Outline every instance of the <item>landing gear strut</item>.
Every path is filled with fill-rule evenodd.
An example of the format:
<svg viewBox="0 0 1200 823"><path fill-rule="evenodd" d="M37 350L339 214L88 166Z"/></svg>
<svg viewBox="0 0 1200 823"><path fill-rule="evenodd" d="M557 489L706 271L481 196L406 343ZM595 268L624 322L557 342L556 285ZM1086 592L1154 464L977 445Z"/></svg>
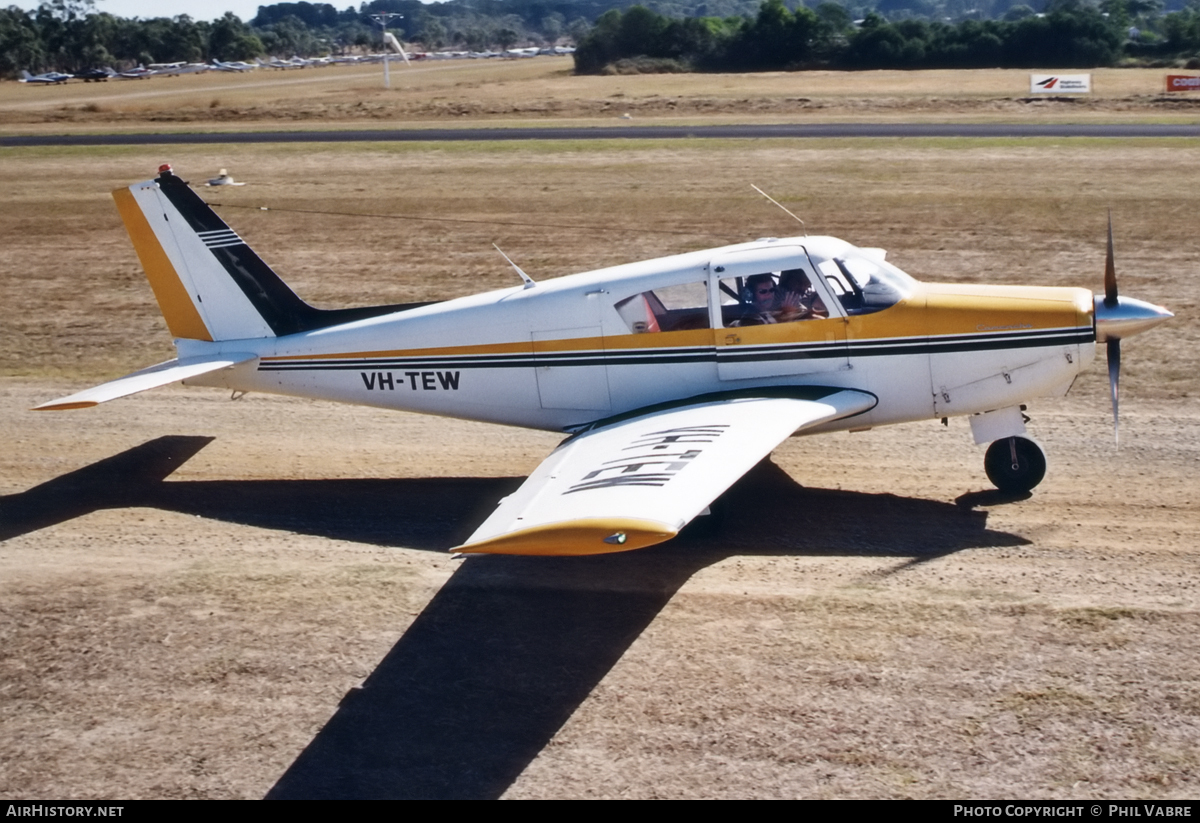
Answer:
<svg viewBox="0 0 1200 823"><path fill-rule="evenodd" d="M985 470L989 479L1000 490L1009 493L1027 493L1039 484L1044 478L1047 464L1045 455L1040 446L1030 439L1014 436L995 441L988 447L985 457Z"/></svg>

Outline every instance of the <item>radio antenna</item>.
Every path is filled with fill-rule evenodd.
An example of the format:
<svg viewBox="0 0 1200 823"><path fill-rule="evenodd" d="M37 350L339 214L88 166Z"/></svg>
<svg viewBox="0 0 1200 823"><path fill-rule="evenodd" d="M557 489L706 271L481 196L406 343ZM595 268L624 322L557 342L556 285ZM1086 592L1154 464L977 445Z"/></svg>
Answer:
<svg viewBox="0 0 1200 823"><path fill-rule="evenodd" d="M536 284L534 280L528 275L515 263L503 251L497 244L493 243L494 247L516 272L521 278L524 284L523 289L533 288Z"/></svg>
<svg viewBox="0 0 1200 823"><path fill-rule="evenodd" d="M757 192L798 222L799 222L803 228L805 226L804 221L773 198L761 189L752 183L751 187ZM805 237L807 237L806 227L805 229Z"/></svg>

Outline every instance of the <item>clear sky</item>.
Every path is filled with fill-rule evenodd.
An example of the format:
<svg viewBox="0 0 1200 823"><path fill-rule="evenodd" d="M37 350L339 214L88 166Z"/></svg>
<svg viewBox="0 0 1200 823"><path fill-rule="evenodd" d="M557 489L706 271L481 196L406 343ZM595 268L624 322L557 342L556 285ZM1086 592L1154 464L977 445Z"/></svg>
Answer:
<svg viewBox="0 0 1200 823"><path fill-rule="evenodd" d="M186 14L197 20L208 21L222 17L226 11L232 11L245 22L249 22L257 13L258 6L271 4L262 0L152 0L97 0L95 7L97 11L107 12L119 17L134 18L172 17ZM41 0L9 0L2 5L14 5L27 10L35 10ZM340 0L331 3L338 9L359 5L357 0Z"/></svg>

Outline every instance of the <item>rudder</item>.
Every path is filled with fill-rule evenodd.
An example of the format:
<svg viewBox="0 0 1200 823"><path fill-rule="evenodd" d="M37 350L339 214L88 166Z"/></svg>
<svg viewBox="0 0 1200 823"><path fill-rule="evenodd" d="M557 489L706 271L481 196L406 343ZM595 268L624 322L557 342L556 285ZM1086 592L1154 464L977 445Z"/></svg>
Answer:
<svg viewBox="0 0 1200 823"><path fill-rule="evenodd" d="M114 191L113 196L173 337L214 341L282 336L408 309L422 304L409 304L326 310L318 309L302 301L266 263L181 179L165 165L157 178Z"/></svg>

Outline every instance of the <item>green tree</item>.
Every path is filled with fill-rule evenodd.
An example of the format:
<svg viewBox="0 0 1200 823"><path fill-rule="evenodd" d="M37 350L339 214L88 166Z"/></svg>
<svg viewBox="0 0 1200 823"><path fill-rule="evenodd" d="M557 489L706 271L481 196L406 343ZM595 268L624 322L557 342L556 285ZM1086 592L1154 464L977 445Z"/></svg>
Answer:
<svg viewBox="0 0 1200 823"><path fill-rule="evenodd" d="M43 43L34 20L29 14L14 6L0 10L0 74L14 76L24 68L39 73L44 69L46 57Z"/></svg>
<svg viewBox="0 0 1200 823"><path fill-rule="evenodd" d="M224 16L214 21L210 29L208 45L208 57L222 61L244 61L265 54L263 43L233 12L226 12Z"/></svg>

